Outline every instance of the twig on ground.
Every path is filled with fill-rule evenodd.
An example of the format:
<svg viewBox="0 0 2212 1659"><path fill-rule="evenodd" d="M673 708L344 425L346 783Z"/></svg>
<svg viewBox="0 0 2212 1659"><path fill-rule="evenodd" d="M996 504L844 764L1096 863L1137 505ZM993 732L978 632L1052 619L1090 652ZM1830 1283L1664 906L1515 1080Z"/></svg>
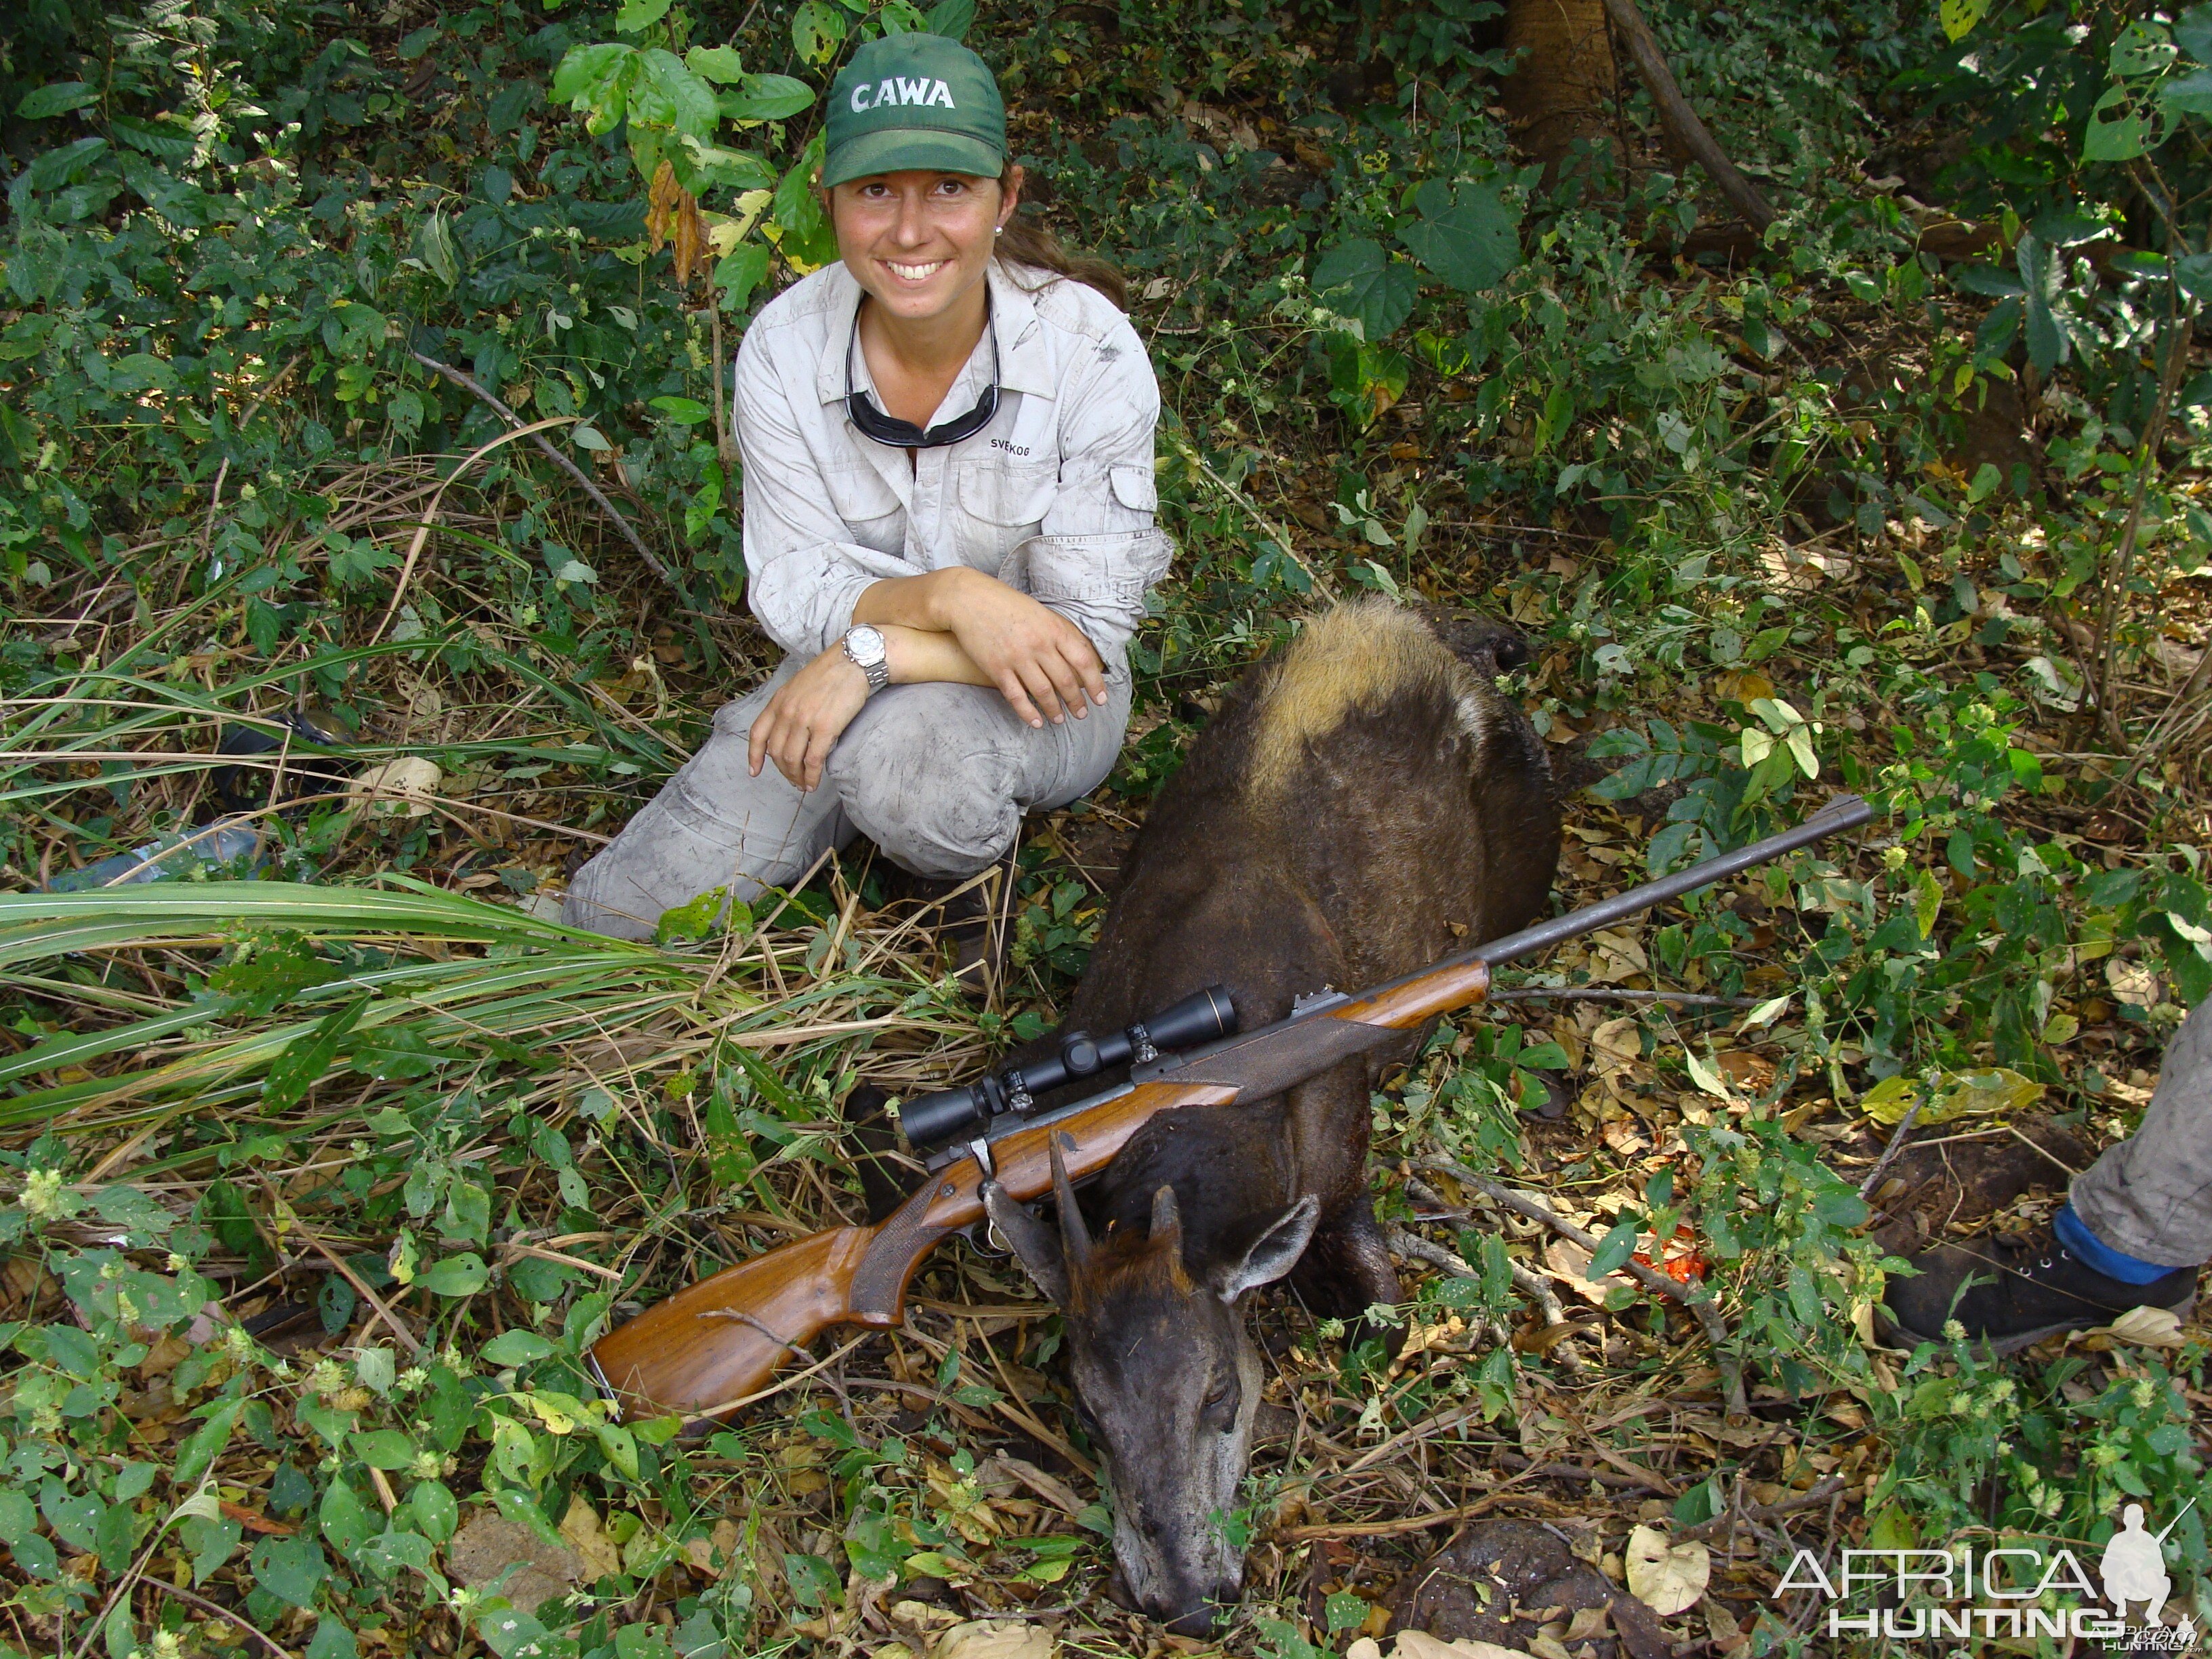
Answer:
<svg viewBox="0 0 2212 1659"><path fill-rule="evenodd" d="M279 1659L294 1659L294 1656L259 1628L238 1613L191 1591L179 1587L158 1577L144 1577L140 1581L142 1584L182 1601L234 1626L260 1643Z"/></svg>
<svg viewBox="0 0 2212 1659"><path fill-rule="evenodd" d="M1730 1335L1724 1318L1702 1287L1692 1287L1632 1259L1620 1268L1648 1289L1688 1306L1702 1328L1719 1371L1726 1409L1731 1419L1749 1417L1740 1363L1729 1348ZM1557 1214L1539 1200L1479 1176L1451 1159L1426 1156L1418 1160L1420 1165L1449 1175L1506 1208L1541 1223L1595 1255L1602 1242L1578 1225Z"/></svg>
<svg viewBox="0 0 2212 1659"><path fill-rule="evenodd" d="M1916 1099L1902 1117L1885 1148L1859 1188L1858 1194L1863 1200L1870 1197L1883 1173L1902 1149L1914 1126L1924 1103L1924 1094L1923 1098Z"/></svg>
<svg viewBox="0 0 2212 1659"><path fill-rule="evenodd" d="M1606 12L1650 94L1667 133L1707 171L1728 201L1754 230L1763 234L1777 216L1771 205L1726 155L1680 90L1662 51L1634 0L1604 0Z"/></svg>
<svg viewBox="0 0 2212 1659"><path fill-rule="evenodd" d="M501 416L516 432L531 431L534 446L574 480L611 520L656 576L674 592L688 600L690 596L595 483L569 459L524 422L510 408L464 372L410 348L409 356L471 392Z"/></svg>
<svg viewBox="0 0 2212 1659"><path fill-rule="evenodd" d="M1673 1534L1677 1539L1709 1539L1729 1527L1733 1520L1740 1519L1756 1528L1759 1523L1778 1516L1824 1504L1842 1492L1847 1482L1840 1474L1829 1474L1804 1492L1771 1504L1744 1506L1732 1502L1727 1513Z"/></svg>
<svg viewBox="0 0 2212 1659"><path fill-rule="evenodd" d="M299 1226L295 1217L293 1224L301 1237L331 1265L396 1335L410 1357L420 1357L422 1345L373 1289L334 1251L317 1236Z"/></svg>

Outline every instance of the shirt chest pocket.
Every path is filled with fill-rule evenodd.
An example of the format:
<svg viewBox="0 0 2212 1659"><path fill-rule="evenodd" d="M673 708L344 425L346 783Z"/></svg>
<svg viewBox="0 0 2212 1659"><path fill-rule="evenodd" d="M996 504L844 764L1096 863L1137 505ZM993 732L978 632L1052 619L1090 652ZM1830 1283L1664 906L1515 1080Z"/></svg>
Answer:
<svg viewBox="0 0 2212 1659"><path fill-rule="evenodd" d="M904 514L895 489L872 467L863 463L853 466L828 469L823 480L830 505L847 526L852 541L890 554L902 554L905 539Z"/></svg>
<svg viewBox="0 0 2212 1659"><path fill-rule="evenodd" d="M993 526L1026 527L1040 525L1057 494L1059 486L1057 462L1048 462L977 467L964 472L960 482L960 503L970 517Z"/></svg>
<svg viewBox="0 0 2212 1659"><path fill-rule="evenodd" d="M965 562L989 571L999 571L1007 554L1038 532L1060 489L1056 460L977 467L962 473L958 491L963 519L962 535Z"/></svg>

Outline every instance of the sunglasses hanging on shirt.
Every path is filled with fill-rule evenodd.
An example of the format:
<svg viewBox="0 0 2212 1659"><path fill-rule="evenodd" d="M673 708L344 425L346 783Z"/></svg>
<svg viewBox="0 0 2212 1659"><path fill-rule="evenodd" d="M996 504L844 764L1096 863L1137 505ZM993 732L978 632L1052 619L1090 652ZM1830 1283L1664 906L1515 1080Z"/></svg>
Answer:
<svg viewBox="0 0 2212 1659"><path fill-rule="evenodd" d="M847 355L845 404L850 419L865 436L884 445L911 448L933 447L954 444L982 430L991 422L998 408L1000 362L994 318L987 288L987 328L992 343L993 367L991 380L977 404L965 414L926 429L912 422L879 410L866 392L854 389L853 357L857 338L859 308L857 305Z"/></svg>

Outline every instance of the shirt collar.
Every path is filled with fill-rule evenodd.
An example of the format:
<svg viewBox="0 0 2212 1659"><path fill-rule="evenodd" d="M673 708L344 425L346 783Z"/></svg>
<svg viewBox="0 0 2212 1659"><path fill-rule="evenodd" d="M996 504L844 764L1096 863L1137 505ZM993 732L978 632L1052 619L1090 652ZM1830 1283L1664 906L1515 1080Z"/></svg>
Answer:
<svg viewBox="0 0 2212 1659"><path fill-rule="evenodd" d="M1051 398L1056 391L1058 375L1055 355L1030 293L1011 277L995 257L986 269L998 337L1000 388ZM823 404L842 402L845 390L845 356L863 289L841 259L825 267L833 290L827 346L817 371L817 392ZM990 335L987 329L962 374L981 385L990 371ZM854 386L872 390L863 353L854 349Z"/></svg>

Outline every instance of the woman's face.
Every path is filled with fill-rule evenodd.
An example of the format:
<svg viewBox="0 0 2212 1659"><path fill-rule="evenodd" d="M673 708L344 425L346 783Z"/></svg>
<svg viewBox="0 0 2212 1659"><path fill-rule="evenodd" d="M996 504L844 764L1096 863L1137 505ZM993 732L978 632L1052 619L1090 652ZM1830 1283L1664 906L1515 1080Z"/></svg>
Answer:
<svg viewBox="0 0 2212 1659"><path fill-rule="evenodd" d="M995 179L936 171L901 171L865 177L831 187L830 210L842 260L866 291L896 317L917 321L941 315L984 280L997 229L1011 217L1018 200L1021 169L1016 167L1005 190Z"/></svg>

